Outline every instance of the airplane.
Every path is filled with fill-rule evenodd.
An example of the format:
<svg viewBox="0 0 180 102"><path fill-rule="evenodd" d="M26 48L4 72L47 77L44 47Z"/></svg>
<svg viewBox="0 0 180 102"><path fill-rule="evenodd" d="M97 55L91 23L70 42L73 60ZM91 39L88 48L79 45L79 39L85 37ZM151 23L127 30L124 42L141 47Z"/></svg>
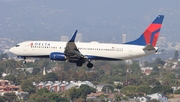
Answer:
<svg viewBox="0 0 180 102"><path fill-rule="evenodd" d="M14 54L18 56L18 58L22 58L24 59L23 63L26 63L26 58L28 57L43 58L48 58L52 60L61 61L69 61L70 63L74 63L79 67L80 67L85 63L87 62L87 67L92 69L93 65L91 62L93 60L98 60L115 61L119 61L131 59L145 56L156 53L158 51L158 47L156 47L156 45L164 17L164 15L158 15L155 19L147 28L140 37L132 41L121 44L100 43L96 42L89 42L91 43L85 42L75 42L76 35L78 31L77 29L71 38L68 42L52 41L28 41L22 42L11 48L10 49L9 51Z"/></svg>

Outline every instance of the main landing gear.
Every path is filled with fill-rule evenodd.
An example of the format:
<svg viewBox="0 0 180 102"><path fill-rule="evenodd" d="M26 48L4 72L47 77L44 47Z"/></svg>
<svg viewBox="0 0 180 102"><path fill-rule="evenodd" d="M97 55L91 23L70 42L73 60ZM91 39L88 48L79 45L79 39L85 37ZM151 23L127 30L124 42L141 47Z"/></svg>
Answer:
<svg viewBox="0 0 180 102"><path fill-rule="evenodd" d="M76 63L76 66L80 67L84 64L83 63L79 61L79 62Z"/></svg>
<svg viewBox="0 0 180 102"><path fill-rule="evenodd" d="M92 68L93 66L93 64L89 61L87 65L88 68Z"/></svg>
<svg viewBox="0 0 180 102"><path fill-rule="evenodd" d="M81 67L83 64L83 62L79 61L77 63L76 61L76 66ZM87 64L88 69L89 68L92 68L93 66L93 64L89 61Z"/></svg>

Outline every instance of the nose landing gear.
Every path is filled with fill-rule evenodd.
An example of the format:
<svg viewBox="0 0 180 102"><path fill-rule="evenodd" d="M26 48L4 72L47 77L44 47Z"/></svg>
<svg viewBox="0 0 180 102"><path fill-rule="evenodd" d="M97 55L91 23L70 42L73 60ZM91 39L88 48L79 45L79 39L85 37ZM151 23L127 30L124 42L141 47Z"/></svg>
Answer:
<svg viewBox="0 0 180 102"><path fill-rule="evenodd" d="M18 56L18 58L22 58L23 60L23 64L26 64L26 57Z"/></svg>
<svg viewBox="0 0 180 102"><path fill-rule="evenodd" d="M24 58L23 64L26 64L26 60Z"/></svg>

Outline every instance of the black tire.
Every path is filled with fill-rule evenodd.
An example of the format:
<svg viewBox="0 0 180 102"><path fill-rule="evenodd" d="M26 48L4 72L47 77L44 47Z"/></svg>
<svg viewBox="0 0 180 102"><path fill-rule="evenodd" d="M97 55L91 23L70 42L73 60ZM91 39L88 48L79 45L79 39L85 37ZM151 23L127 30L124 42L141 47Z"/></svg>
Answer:
<svg viewBox="0 0 180 102"><path fill-rule="evenodd" d="M92 68L93 66L93 64L92 63L88 63L87 66L88 68Z"/></svg>
<svg viewBox="0 0 180 102"><path fill-rule="evenodd" d="M82 62L78 62L75 64L79 67L81 67L83 63Z"/></svg>

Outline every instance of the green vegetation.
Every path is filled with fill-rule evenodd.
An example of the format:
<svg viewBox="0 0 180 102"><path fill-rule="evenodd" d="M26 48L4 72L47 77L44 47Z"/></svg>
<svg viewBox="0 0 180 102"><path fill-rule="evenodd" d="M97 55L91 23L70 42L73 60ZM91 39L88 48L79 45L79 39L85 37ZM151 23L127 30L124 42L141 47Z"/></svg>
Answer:
<svg viewBox="0 0 180 102"><path fill-rule="evenodd" d="M22 64L22 60L18 62L12 59L8 60L6 59L8 58L6 54L0 54L0 73L1 79L4 79L12 81L16 84L21 85L23 91L29 92L29 96L27 100L29 102L39 102L43 101L58 102L62 101L65 102L70 100L79 101L85 100L88 93L95 92L95 89L88 86L84 85L79 88L72 88L63 93L58 93L50 92L45 89L40 90L36 89L36 87L32 85L32 82L51 81L87 81L91 81L94 85L101 84L109 84L101 90L106 93L116 93L121 92L121 95L117 94L116 96L118 100L126 99L128 97L122 97L122 93L129 97L142 96L153 93L160 92L165 94L169 94L173 93L171 86L180 86L180 76L176 75L176 74L180 73L180 69L175 69L169 68L171 65L166 68L163 68L165 61L159 58L155 59L153 62L149 62L145 61L143 66L153 67L151 74L147 76L143 74L140 69L139 62L134 60L132 63L125 63L124 61L112 62L107 62L99 61L95 63L95 67L90 70L84 65L80 68L75 66L74 64L70 64L67 62L60 62L51 61L48 59L38 59L33 62L29 62L25 65ZM48 70L54 68L52 72L47 74L44 76L42 75L42 71L44 67ZM26 68L29 67L33 67L33 71L34 72L30 73L20 68ZM1 76L3 72L9 73L9 75L4 78ZM4 100L7 100L5 96L1 96L0 101L4 102ZM121 82L114 86L114 81ZM12 100L18 99L12 95L8 96L12 96ZM178 89L175 93L180 93ZM177 63L180 65L180 62Z"/></svg>
<svg viewBox="0 0 180 102"><path fill-rule="evenodd" d="M27 102L69 102L66 98L62 97L62 95L58 93L52 92L51 92L45 88L37 90L37 93L31 95L29 98Z"/></svg>
<svg viewBox="0 0 180 102"><path fill-rule="evenodd" d="M176 94L180 94L180 89L179 89L174 92Z"/></svg>
<svg viewBox="0 0 180 102"><path fill-rule="evenodd" d="M106 85L102 88L102 92L106 93L106 94L114 92L114 87L110 85Z"/></svg>
<svg viewBox="0 0 180 102"><path fill-rule="evenodd" d="M21 86L22 90L29 93L30 94L32 94L36 92L36 90L34 89L36 89L34 85L33 86L32 81L26 80L22 82Z"/></svg>
<svg viewBox="0 0 180 102"><path fill-rule="evenodd" d="M68 90L64 93L66 97L68 97L69 100L79 99L83 99L83 101L85 101L88 94L92 93L91 92L95 93L96 91L97 90L93 88L88 86L89 85L81 85L79 89L78 87L78 89L74 87Z"/></svg>
<svg viewBox="0 0 180 102"><path fill-rule="evenodd" d="M57 81L58 79L58 77L56 73L50 72L52 73L49 73L45 76L44 81Z"/></svg>
<svg viewBox="0 0 180 102"><path fill-rule="evenodd" d="M16 93L6 93L2 96L0 96L0 102L18 102L18 99L16 95L14 94Z"/></svg>

